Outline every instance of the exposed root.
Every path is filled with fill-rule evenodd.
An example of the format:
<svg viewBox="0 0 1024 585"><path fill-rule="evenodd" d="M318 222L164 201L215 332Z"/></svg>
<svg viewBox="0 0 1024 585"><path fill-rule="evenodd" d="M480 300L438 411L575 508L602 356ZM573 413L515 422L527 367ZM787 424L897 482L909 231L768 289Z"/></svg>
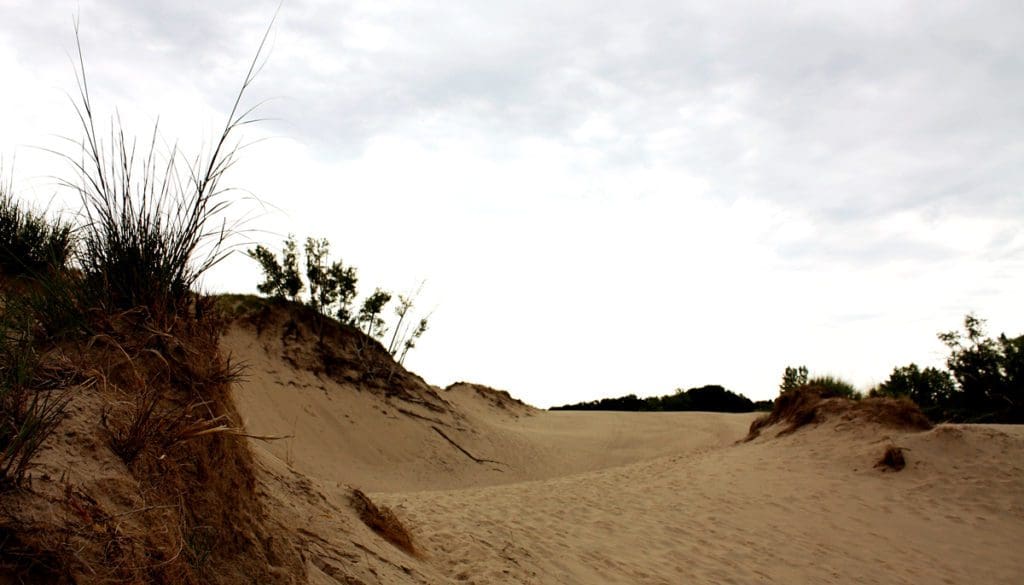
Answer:
<svg viewBox="0 0 1024 585"><path fill-rule="evenodd" d="M432 425L432 429L445 439L451 444L468 457L475 462L480 464L487 463L491 463L501 465L508 465L502 462L488 459L478 458L473 455L449 437L441 430L437 427Z"/></svg>

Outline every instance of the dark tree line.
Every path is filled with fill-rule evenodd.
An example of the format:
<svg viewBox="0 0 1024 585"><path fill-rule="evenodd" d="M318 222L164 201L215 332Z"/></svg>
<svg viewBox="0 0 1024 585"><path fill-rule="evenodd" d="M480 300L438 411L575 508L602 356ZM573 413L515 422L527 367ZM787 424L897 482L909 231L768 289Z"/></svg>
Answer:
<svg viewBox="0 0 1024 585"><path fill-rule="evenodd" d="M718 385L708 385L687 390L677 389L674 394L644 398L639 398L634 394L613 398L609 398L554 407L550 410L625 411L695 411L718 412L748 412L770 408L771 401L755 402L744 396L733 392Z"/></svg>

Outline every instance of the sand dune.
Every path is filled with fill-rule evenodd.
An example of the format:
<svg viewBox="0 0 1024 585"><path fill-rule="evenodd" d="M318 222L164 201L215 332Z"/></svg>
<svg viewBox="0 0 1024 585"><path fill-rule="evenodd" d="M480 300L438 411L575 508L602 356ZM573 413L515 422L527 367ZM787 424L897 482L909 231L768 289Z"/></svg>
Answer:
<svg viewBox="0 0 1024 585"><path fill-rule="evenodd" d="M248 380L235 391L237 405L251 434L292 436L275 442L252 441L261 463L263 490L284 530L299 533L311 583L1024 583L1024 559L1017 550L1024 539L1024 429L1014 427L943 425L922 433L895 429L861 421L829 420L779 438L769 431L752 442L741 443L754 416L704 413L598 413L537 411L485 387L463 384L444 390L408 382L413 402L296 367L284 358L280 340L239 325L228 334L224 345L250 365ZM361 524L348 504L349 486L362 488L377 502L390 506L411 531L419 553L403 553ZM873 467L889 443L904 447L909 466L898 473Z"/></svg>
<svg viewBox="0 0 1024 585"><path fill-rule="evenodd" d="M603 413L545 412L507 399L494 390L478 385L458 384L446 390L436 390L445 409L438 410L364 390L290 365L283 357L278 339L254 336L246 328L236 327L223 340L233 356L247 364L247 380L235 390L235 399L249 433L288 438L256 444L257 449L281 460L308 477L339 481L377 492L460 488L542 479L626 464L684 451L721 445L745 434L752 415L673 413ZM478 464L452 444L446 436L478 459L491 461Z"/></svg>

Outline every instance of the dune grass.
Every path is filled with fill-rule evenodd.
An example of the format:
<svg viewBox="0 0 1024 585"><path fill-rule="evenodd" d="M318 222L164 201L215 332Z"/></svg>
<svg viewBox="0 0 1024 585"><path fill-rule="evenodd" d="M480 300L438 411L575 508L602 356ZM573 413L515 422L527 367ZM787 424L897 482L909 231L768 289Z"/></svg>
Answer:
<svg viewBox="0 0 1024 585"><path fill-rule="evenodd" d="M65 267L72 253L74 245L74 234L71 225L58 219L47 218L44 213L34 211L14 199L10 182L0 182L0 275L6 278L29 277L40 277Z"/></svg>
<svg viewBox="0 0 1024 585"><path fill-rule="evenodd" d="M785 425L776 435L781 436L792 433L806 426L821 422L832 416L837 416L895 428L926 430L932 428L932 423L916 404L905 397L895 398L871 397L860 400L855 400L824 387L809 384L780 393L771 412L754 420L744 441L749 441L758 437L764 429L776 425Z"/></svg>
<svg viewBox="0 0 1024 585"><path fill-rule="evenodd" d="M155 125L148 143L141 146L127 136L119 121L112 121L107 144L97 129L96 113L90 94L78 30L76 25L78 100L74 102L84 138L72 141L81 157L59 154L73 167L75 178L61 182L79 195L83 207L78 260L91 306L101 306L109 311L146 308L155 316L178 314L192 303L194 286L202 274L223 260L232 249L228 242L239 224L227 222L224 212L233 204L220 182L236 160L240 145L235 136L241 127L251 122L254 108L242 109L243 96L254 81L267 38L265 34L232 105L224 127L209 153L187 161L174 145L164 154L159 147L159 126Z"/></svg>
<svg viewBox="0 0 1024 585"><path fill-rule="evenodd" d="M818 388L824 398L839 397L858 400L863 396L851 383L838 377L830 375L822 375L813 377L808 380L807 386Z"/></svg>
<svg viewBox="0 0 1024 585"><path fill-rule="evenodd" d="M64 415L68 400L66 393L46 387L41 360L34 343L30 309L16 298L7 298L0 309L0 489L15 487L21 483L43 443L54 431Z"/></svg>
<svg viewBox="0 0 1024 585"><path fill-rule="evenodd" d="M94 424L97 438L106 435L109 449L125 463L124 502L132 502L130 486L137 486L148 504L119 515L99 506L87 490L68 483L66 497L44 501L32 490L7 491L3 496L80 512L39 517L27 506L13 505L11 517L0 521L0 541L18 544L20 552L0 544L0 566L26 570L44 558L58 575L90 575L89 581L147 583L217 583L225 570L246 564L256 582L269 582L267 551L247 535L257 534L262 511L254 493L253 464L246 443L233 436L237 422L229 388L241 371L220 352L219 341L224 323L212 300L196 292L199 277L226 257L239 225L227 216L234 199L221 184L240 151L239 128L252 121L253 110L242 107L243 98L256 77L272 20L247 71L221 133L207 151L189 159L175 147L163 148L158 127L139 145L116 118L103 133L90 95L81 42L77 42L78 93L73 102L83 133L69 154L57 152L73 169L60 182L79 196L81 211L73 225L25 209L5 186L0 191L0 488L17 488L64 417L80 417L68 424ZM52 376L53 359L73 360L74 375ZM70 388L85 407L67 410ZM90 408L96 419L79 419Z"/></svg>

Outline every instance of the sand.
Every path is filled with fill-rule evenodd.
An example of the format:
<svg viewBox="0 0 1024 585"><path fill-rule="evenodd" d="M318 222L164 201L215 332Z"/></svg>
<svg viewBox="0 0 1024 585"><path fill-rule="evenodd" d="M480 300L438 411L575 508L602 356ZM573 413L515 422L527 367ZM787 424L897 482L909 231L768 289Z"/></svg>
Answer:
<svg viewBox="0 0 1024 585"><path fill-rule="evenodd" d="M236 325L223 340L226 349L249 365L247 379L234 390L238 408L250 434L288 436L274 441L250 439L258 457L261 491L283 530L298 535L310 583L740 583L1023 583L1024 572L1024 428L1006 426L940 425L926 432L898 430L855 421L829 420L779 438L771 428L754 441L741 442L755 414L545 412L478 385L458 385L445 391L422 385L412 402L303 369L282 358L278 340ZM400 551L362 524L349 505L350 487L362 488L376 503L390 506L413 535L417 554ZM898 473L873 467L890 443L904 448L908 466Z"/></svg>

